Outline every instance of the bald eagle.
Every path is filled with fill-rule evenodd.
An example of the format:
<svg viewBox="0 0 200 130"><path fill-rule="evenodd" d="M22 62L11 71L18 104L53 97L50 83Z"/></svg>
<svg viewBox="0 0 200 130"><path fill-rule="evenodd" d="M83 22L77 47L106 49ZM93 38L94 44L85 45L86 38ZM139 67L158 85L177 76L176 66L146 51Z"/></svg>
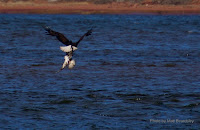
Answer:
<svg viewBox="0 0 200 130"><path fill-rule="evenodd" d="M92 31L92 29L89 30L82 36L80 38L77 42L73 42L65 37L62 33L57 32L51 29L49 28L51 27L46 26L43 28L47 31L47 35L54 36L61 42L66 46L61 46L60 49L61 50L67 54L64 56L64 60L65 59L63 64L61 68L58 72L60 72L62 70L68 65L68 68L71 69L75 66L75 60L72 59L73 53L74 51L78 49L77 47L80 42L82 41L85 36L87 36L91 35Z"/></svg>

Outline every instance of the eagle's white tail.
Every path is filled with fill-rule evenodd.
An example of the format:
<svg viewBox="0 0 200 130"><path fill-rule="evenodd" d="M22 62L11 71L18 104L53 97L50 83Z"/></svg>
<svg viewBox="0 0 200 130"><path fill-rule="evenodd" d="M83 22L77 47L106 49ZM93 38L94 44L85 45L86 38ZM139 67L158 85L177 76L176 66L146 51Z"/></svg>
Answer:
<svg viewBox="0 0 200 130"><path fill-rule="evenodd" d="M64 52L68 52L67 53L72 51L72 47L74 52L75 50L79 49L78 48L74 46L68 45L70 46L61 46L60 49L61 50Z"/></svg>

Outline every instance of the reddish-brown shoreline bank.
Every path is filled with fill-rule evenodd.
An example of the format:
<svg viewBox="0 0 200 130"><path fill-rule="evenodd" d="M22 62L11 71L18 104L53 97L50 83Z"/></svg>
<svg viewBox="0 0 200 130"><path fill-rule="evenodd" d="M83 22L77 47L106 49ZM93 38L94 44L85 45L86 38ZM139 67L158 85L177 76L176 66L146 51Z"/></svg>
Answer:
<svg viewBox="0 0 200 130"><path fill-rule="evenodd" d="M147 5L142 5L126 3L122 3L102 4L93 4L85 2L73 3L38 3L22 2L18 2L16 3L0 3L0 13L15 13L36 14L132 14L136 13L155 14L200 14L200 5L180 5L176 6L172 5L151 5L145 4Z"/></svg>

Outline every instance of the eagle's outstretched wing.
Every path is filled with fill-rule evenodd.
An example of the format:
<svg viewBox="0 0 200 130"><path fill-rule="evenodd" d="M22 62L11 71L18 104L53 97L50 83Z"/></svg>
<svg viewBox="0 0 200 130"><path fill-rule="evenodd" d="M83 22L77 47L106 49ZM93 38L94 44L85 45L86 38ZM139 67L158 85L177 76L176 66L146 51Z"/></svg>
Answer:
<svg viewBox="0 0 200 130"><path fill-rule="evenodd" d="M86 36L88 36L92 34L92 29L89 30L79 39L80 40L75 43L72 43L73 46L77 47L81 40L84 40L82 39Z"/></svg>
<svg viewBox="0 0 200 130"><path fill-rule="evenodd" d="M44 28L47 32L48 34L46 35L56 36L58 40L67 46L70 45L72 45L72 41L68 40L63 34L55 31L51 29L47 26L44 27Z"/></svg>

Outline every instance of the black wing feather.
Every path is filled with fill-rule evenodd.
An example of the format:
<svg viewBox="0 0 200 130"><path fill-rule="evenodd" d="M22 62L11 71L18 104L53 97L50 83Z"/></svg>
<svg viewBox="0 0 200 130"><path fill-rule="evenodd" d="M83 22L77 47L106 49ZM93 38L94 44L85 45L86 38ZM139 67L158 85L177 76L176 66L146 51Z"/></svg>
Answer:
<svg viewBox="0 0 200 130"><path fill-rule="evenodd" d="M75 43L72 43L74 44L72 45L77 47L80 42L81 41L82 41L85 36L87 36L91 35L92 31L92 29L89 30L79 39L80 40Z"/></svg>
<svg viewBox="0 0 200 130"><path fill-rule="evenodd" d="M46 26L46 27L43 28L49 33L46 35L56 36L58 40L67 46L70 45L77 47L80 42L82 41L85 36L88 36L92 34L92 29L89 30L79 39L80 40L74 43L66 38L63 34L55 31Z"/></svg>
<svg viewBox="0 0 200 130"><path fill-rule="evenodd" d="M58 40L67 46L72 44L72 41L68 40L62 33L57 32L53 30L48 27L44 27L44 29L49 33L46 35L56 36Z"/></svg>

